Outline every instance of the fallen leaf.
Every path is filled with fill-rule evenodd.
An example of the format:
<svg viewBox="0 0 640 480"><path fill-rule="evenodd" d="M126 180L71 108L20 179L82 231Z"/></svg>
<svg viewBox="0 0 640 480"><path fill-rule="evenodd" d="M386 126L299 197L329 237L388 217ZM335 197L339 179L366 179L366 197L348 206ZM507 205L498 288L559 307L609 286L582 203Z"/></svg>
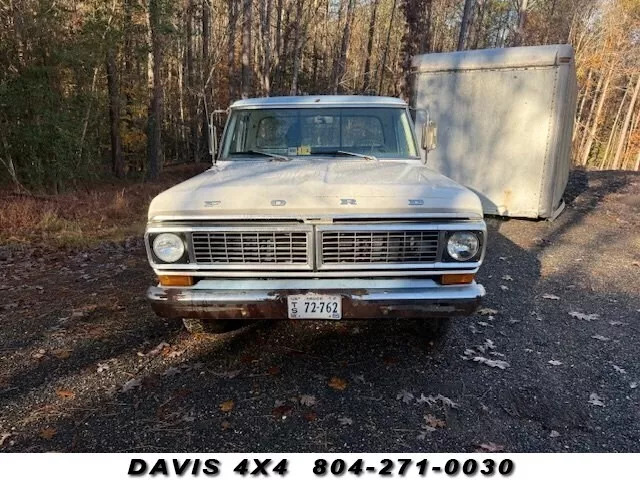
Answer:
<svg viewBox="0 0 640 480"><path fill-rule="evenodd" d="M101 373L104 371L109 370L110 367L109 367L108 363L104 362L106 363L98 363L97 366L97 373Z"/></svg>
<svg viewBox="0 0 640 480"><path fill-rule="evenodd" d="M50 440L57 434L57 430L54 428L49 427L42 429L39 435L42 439Z"/></svg>
<svg viewBox="0 0 640 480"><path fill-rule="evenodd" d="M634 381L630 383L630 388L633 389L637 388L639 384L637 381Z"/></svg>
<svg viewBox="0 0 640 480"><path fill-rule="evenodd" d="M552 300L560 300L560 297L556 295L552 294L544 294L543 293L542 298Z"/></svg>
<svg viewBox="0 0 640 480"><path fill-rule="evenodd" d="M591 393L589 397L589 399L588 403L593 405L596 406L605 407L602 396L601 398L597 393Z"/></svg>
<svg viewBox="0 0 640 480"><path fill-rule="evenodd" d="M618 321L611 321L610 320L609 325L613 326L617 326L626 325L624 322Z"/></svg>
<svg viewBox="0 0 640 480"><path fill-rule="evenodd" d="M287 404L283 404L276 407L272 410L272 415L275 417L284 418L291 412L292 408L292 406Z"/></svg>
<svg viewBox="0 0 640 480"><path fill-rule="evenodd" d="M480 308L477 312L478 315L494 315L498 313L498 311L494 309L488 308Z"/></svg>
<svg viewBox="0 0 640 480"><path fill-rule="evenodd" d="M575 311L571 311L573 312L569 312L569 315L580 320L584 320L589 321L595 320L599 318L599 314L587 314Z"/></svg>
<svg viewBox="0 0 640 480"><path fill-rule="evenodd" d="M493 442L485 442L487 443L482 443L477 445L480 449L476 451L482 452L493 453L500 452L504 451L504 446L502 445L497 444Z"/></svg>
<svg viewBox="0 0 640 480"><path fill-rule="evenodd" d="M246 364L253 363L258 361L258 357L255 356L250 354L245 354L247 355L243 355L240 359L241 362Z"/></svg>
<svg viewBox="0 0 640 480"><path fill-rule="evenodd" d="M383 356L383 362L388 365L394 365L399 363L399 359L396 357L389 356L385 356L384 358Z"/></svg>
<svg viewBox="0 0 640 480"><path fill-rule="evenodd" d="M421 394L420 398L415 401L419 404L427 403L430 406L440 403L445 406L452 408L458 408L459 404L455 403L449 398L441 394L436 395L435 397L431 395L427 396Z"/></svg>
<svg viewBox="0 0 640 480"><path fill-rule="evenodd" d="M353 420L351 418L342 416L343 417L338 417L338 422L343 426L349 426L353 424Z"/></svg>
<svg viewBox="0 0 640 480"><path fill-rule="evenodd" d="M61 389L56 391L56 393L60 398L65 399L72 399L75 397L75 393L69 390L68 390Z"/></svg>
<svg viewBox="0 0 640 480"><path fill-rule="evenodd" d="M500 285L500 288L504 291L508 291L509 289L509 287L505 285Z"/></svg>
<svg viewBox="0 0 640 480"><path fill-rule="evenodd" d="M310 407L316 405L316 400L315 396L303 394L301 396L299 401L301 405Z"/></svg>
<svg viewBox="0 0 640 480"><path fill-rule="evenodd" d="M59 359L63 359L61 360L67 359L71 356L72 352L72 350L66 349L60 349L52 351L53 355Z"/></svg>
<svg viewBox="0 0 640 480"><path fill-rule="evenodd" d="M138 378L132 378L124 384L121 391L125 393L134 389L135 388L140 388L142 385L142 380Z"/></svg>
<svg viewBox="0 0 640 480"><path fill-rule="evenodd" d="M182 372L181 370L175 367L170 367L161 374L164 376L172 376L181 374Z"/></svg>
<svg viewBox="0 0 640 480"><path fill-rule="evenodd" d="M490 359L480 356L476 356L471 359L475 362L481 363L493 368L498 368L503 370L511 366L508 362L501 360L496 360Z"/></svg>
<svg viewBox="0 0 640 480"><path fill-rule="evenodd" d="M267 371L268 374L274 376L275 376L279 375L281 371L280 367L276 366L271 366Z"/></svg>
<svg viewBox="0 0 640 480"><path fill-rule="evenodd" d="M503 280L508 281L513 281L513 278L509 275L503 275L502 278Z"/></svg>
<svg viewBox="0 0 640 480"><path fill-rule="evenodd" d="M560 433L558 431L554 430L553 429L550 433L549 437L552 438L556 438L560 436Z"/></svg>
<svg viewBox="0 0 640 480"><path fill-rule="evenodd" d="M231 423L225 420L221 423L221 427L223 430L227 430L231 428Z"/></svg>
<svg viewBox="0 0 640 480"><path fill-rule="evenodd" d="M613 367L613 369L617 372L621 374L625 374L627 373L625 369L614 364Z"/></svg>
<svg viewBox="0 0 640 480"><path fill-rule="evenodd" d="M592 335L591 339L592 338L601 341L608 341L611 339L609 338L599 334L595 334L597 335Z"/></svg>
<svg viewBox="0 0 640 480"><path fill-rule="evenodd" d="M551 365L556 366L562 365L562 362L557 360L550 360L547 362Z"/></svg>
<svg viewBox="0 0 640 480"><path fill-rule="evenodd" d="M222 402L219 406L221 411L227 413L225 412L229 412L234 409L235 404L233 400L228 400L224 402Z"/></svg>
<svg viewBox="0 0 640 480"><path fill-rule="evenodd" d="M347 381L338 377L332 377L328 383L329 384L327 385L336 390L342 391L343 390L347 387L348 383Z"/></svg>
<svg viewBox="0 0 640 480"><path fill-rule="evenodd" d="M311 422L316 420L317 419L317 415L316 412L312 411L308 411L303 414L303 418L308 421Z"/></svg>
<svg viewBox="0 0 640 480"><path fill-rule="evenodd" d="M446 421L438 418L431 414L428 414L423 417L425 421L426 425L434 429L441 428L445 428L446 426Z"/></svg>
<svg viewBox="0 0 640 480"><path fill-rule="evenodd" d="M36 359L40 359L44 357L46 354L46 350L42 349L39 349L39 350L35 352L32 354L32 358Z"/></svg>
<svg viewBox="0 0 640 480"><path fill-rule="evenodd" d="M12 433L4 433L0 435L0 447L4 445L5 441L13 435Z"/></svg>
<svg viewBox="0 0 640 480"><path fill-rule="evenodd" d="M146 355L151 356L156 356L162 352L165 348L170 350L170 346L166 341L165 343L164 341L159 344Z"/></svg>
<svg viewBox="0 0 640 480"><path fill-rule="evenodd" d="M402 391L398 393L396 398L397 400L401 400L403 403L407 404L411 403L414 399L414 395L412 393L405 390L402 390Z"/></svg>

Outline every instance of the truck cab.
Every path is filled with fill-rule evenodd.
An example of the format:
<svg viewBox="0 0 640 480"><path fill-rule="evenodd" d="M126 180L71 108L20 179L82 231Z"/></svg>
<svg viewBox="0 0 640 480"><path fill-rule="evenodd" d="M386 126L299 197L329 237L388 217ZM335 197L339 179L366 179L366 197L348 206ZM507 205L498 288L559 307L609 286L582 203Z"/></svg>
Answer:
<svg viewBox="0 0 640 480"><path fill-rule="evenodd" d="M182 319L191 332L218 331L231 321L256 319L312 319L329 320L395 318L415 321L421 333L432 335L443 332L449 318L474 313L486 291L474 278L483 260L487 238L481 203L474 192L431 170L421 157L408 104L396 98L363 96L264 97L233 102L214 163L209 170L161 193L150 203L145 240L149 261L159 280L147 290L147 298L158 316ZM434 137L426 125L422 139Z"/></svg>

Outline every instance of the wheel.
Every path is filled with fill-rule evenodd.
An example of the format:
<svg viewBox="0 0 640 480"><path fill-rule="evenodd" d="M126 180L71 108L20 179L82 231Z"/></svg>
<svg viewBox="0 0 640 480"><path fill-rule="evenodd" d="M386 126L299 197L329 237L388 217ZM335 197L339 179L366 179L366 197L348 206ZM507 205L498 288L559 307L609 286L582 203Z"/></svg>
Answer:
<svg viewBox="0 0 640 480"><path fill-rule="evenodd" d="M187 331L192 334L213 333L223 333L229 330L229 322L226 320L216 320L192 318L184 318L183 321L184 326Z"/></svg>
<svg viewBox="0 0 640 480"><path fill-rule="evenodd" d="M428 340L436 341L444 338L449 330L451 322L450 318L427 318L416 320L416 332L419 336Z"/></svg>

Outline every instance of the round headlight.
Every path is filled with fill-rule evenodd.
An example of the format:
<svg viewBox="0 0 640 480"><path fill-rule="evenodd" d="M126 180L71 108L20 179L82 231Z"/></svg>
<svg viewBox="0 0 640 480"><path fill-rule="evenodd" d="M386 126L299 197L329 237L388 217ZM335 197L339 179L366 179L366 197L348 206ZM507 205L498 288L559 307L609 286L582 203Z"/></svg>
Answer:
<svg viewBox="0 0 640 480"><path fill-rule="evenodd" d="M449 238L447 244L447 251L450 257L458 261L466 261L474 257L478 252L480 243L477 235L471 232L455 232Z"/></svg>
<svg viewBox="0 0 640 480"><path fill-rule="evenodd" d="M162 233L153 239L153 250L155 255L162 261L168 263L173 263L179 260L183 257L185 250L185 246L183 240L178 235L171 233Z"/></svg>

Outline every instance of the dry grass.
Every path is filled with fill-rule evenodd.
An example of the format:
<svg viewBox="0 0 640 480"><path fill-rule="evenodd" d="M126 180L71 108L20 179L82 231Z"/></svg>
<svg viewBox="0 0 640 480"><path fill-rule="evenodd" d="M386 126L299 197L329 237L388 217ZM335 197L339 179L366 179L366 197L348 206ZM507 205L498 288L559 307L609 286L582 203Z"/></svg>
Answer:
<svg viewBox="0 0 640 480"><path fill-rule="evenodd" d="M108 185L93 185L85 191L46 197L19 195L0 191L0 245L28 245L49 246L59 248L80 248L90 246L103 241L121 241L128 237L142 235L145 223L148 204L155 195L169 187L204 170L206 164L177 166L166 169L159 181L140 183L121 182Z"/></svg>

